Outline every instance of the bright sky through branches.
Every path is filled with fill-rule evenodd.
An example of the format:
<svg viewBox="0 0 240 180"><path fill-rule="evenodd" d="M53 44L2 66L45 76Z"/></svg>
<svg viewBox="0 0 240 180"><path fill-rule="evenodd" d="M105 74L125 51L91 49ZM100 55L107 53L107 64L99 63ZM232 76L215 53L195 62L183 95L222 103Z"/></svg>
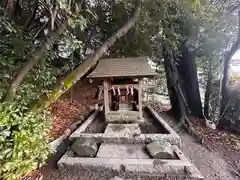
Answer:
<svg viewBox="0 0 240 180"><path fill-rule="evenodd" d="M240 50L239 50L233 55L232 59L239 59L240 61Z"/></svg>

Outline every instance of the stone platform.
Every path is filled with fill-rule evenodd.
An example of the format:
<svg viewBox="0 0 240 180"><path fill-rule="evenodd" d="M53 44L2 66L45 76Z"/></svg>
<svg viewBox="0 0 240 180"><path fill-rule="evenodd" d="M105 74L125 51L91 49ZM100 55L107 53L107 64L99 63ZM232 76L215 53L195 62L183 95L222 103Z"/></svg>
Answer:
<svg viewBox="0 0 240 180"><path fill-rule="evenodd" d="M203 179L203 178L197 169L187 159L180 150L181 144L181 139L171 127L150 107L148 107L148 112L151 113L151 117L166 129L167 133L152 133L144 134L137 121L132 124L128 124L124 121L114 124L113 122L106 121L107 125L103 133L85 133L86 128L94 122L94 119L85 122L70 136L70 140L74 142L78 139L79 142L83 142L90 141L95 143L98 147L95 157L80 157L70 151L64 154L62 158L59 160L58 165L60 169L71 168L77 168L89 170L93 172L103 169L116 172L119 176L127 179L133 177L135 173L140 179L143 177L160 177L168 175L171 176L184 177L184 179ZM154 156L147 145L157 141L161 141L163 145L168 144L168 150L172 151L169 160L169 156L165 158L161 156ZM158 148L156 145L156 151L166 151L166 148Z"/></svg>
<svg viewBox="0 0 240 180"><path fill-rule="evenodd" d="M77 167L94 169L103 168L111 169L113 171L118 171L121 175L121 171L124 171L124 173L129 173L129 177L133 173L138 173L139 176L148 174L151 176L157 176L161 177L162 175L167 174L174 176L184 176L190 179L204 179L199 172L195 167L195 166L190 163L176 145L174 149L177 158L172 160L160 159L150 159L144 155L145 159L143 158L126 158L121 154L113 154L115 157L99 157L91 158L71 157L66 154L62 157L58 163L59 168L63 170L70 167L75 168ZM126 151L126 146L122 146ZM102 152L99 153L104 156ZM123 156L121 157L116 157L118 156ZM140 155L143 157L143 154ZM136 157L136 153L135 156Z"/></svg>

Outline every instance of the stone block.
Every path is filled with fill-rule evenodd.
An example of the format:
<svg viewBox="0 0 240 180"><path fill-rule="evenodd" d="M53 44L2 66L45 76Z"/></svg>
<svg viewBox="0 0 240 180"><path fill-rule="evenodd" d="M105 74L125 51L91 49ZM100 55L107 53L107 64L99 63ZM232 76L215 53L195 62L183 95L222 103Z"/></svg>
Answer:
<svg viewBox="0 0 240 180"><path fill-rule="evenodd" d="M107 123L138 123L143 122L143 120L140 116L139 112L137 111L120 110L118 111L112 111L108 113L105 115L105 119Z"/></svg>
<svg viewBox="0 0 240 180"><path fill-rule="evenodd" d="M102 143L97 154L97 157L110 158L126 158L145 159L149 159L149 157L145 151L144 150L144 145L140 145L122 144L112 144Z"/></svg>
<svg viewBox="0 0 240 180"><path fill-rule="evenodd" d="M147 147L148 150L151 156L155 159L173 159L174 155L173 147L172 146L169 142L165 141L155 141L153 142L148 144Z"/></svg>
<svg viewBox="0 0 240 180"><path fill-rule="evenodd" d="M141 134L141 132L140 128L138 124L108 124L106 128L104 133L109 135L113 134L114 135L118 134L119 136L132 135L136 135Z"/></svg>
<svg viewBox="0 0 240 180"><path fill-rule="evenodd" d="M114 177L109 180L133 180L131 179L125 179L124 177L124 179L117 176Z"/></svg>
<svg viewBox="0 0 240 180"><path fill-rule="evenodd" d="M72 145L71 148L78 156L83 157L94 157L96 155L98 148L96 142L90 139L87 140L78 138L78 139L75 140Z"/></svg>

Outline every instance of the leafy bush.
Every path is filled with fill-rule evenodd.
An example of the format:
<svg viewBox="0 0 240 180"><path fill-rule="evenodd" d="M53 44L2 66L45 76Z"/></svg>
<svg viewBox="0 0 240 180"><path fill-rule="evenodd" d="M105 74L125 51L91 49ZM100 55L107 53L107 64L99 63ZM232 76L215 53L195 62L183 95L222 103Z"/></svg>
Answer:
<svg viewBox="0 0 240 180"><path fill-rule="evenodd" d="M238 88L234 88L236 89L232 89L229 91L228 100L226 104L226 106L224 110L219 123L219 127L224 129L230 131L240 134L240 92Z"/></svg>
<svg viewBox="0 0 240 180"><path fill-rule="evenodd" d="M47 158L49 154L52 151L47 141L47 136L49 129L49 119L47 113L39 112L27 112L25 107L20 107L14 104L2 103L4 104L0 104L0 168L0 179L14 180L18 178L36 168L42 164Z"/></svg>

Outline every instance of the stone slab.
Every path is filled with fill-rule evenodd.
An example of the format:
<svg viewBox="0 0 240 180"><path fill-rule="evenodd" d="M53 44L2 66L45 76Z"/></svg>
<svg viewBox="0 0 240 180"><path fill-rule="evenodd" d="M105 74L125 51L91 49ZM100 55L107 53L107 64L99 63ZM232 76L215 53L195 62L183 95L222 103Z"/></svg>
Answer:
<svg viewBox="0 0 240 180"><path fill-rule="evenodd" d="M74 136L71 136L70 139L72 140L80 138L81 139L87 139L85 140L91 139L95 140L98 143L104 143L102 142L109 143L129 144L143 144L150 143L154 141L161 141L161 140L170 142L170 144L180 146L181 141L180 137L175 137L174 135L170 134L140 134L136 135L132 134L127 134L119 136L119 135L115 133L115 134L95 133L96 134L86 133L77 133L79 134L74 134Z"/></svg>
<svg viewBox="0 0 240 180"><path fill-rule="evenodd" d="M108 169L115 170L119 172L123 172L123 171L127 173L142 174L143 173L148 176L154 175L158 176L167 175L185 176L185 180L187 176L188 177L200 179L204 179L204 178L196 168L196 173L190 173L186 171L186 167L191 168L189 167L194 168L195 166L188 161L179 160L175 160L141 159L136 159L114 158L88 158L74 157L70 157L65 155L59 160L58 165L59 169L62 170L66 169L67 167L72 169L74 166L86 168L97 169L97 170L106 168Z"/></svg>
<svg viewBox="0 0 240 180"><path fill-rule="evenodd" d="M104 134L112 135L116 135L116 134L120 136L131 135L136 135L141 134L141 132L140 128L138 124L108 124L105 130Z"/></svg>
<svg viewBox="0 0 240 180"><path fill-rule="evenodd" d="M146 146L142 145L122 144L112 144L102 143L100 147L97 154L97 157L108 158L133 158L138 159L136 158L145 159L149 159L149 157L147 153L145 152L144 147Z"/></svg>
<svg viewBox="0 0 240 180"><path fill-rule="evenodd" d="M119 111L111 111L109 112L105 115L105 119L107 123L138 123L143 122L143 118L141 117L140 116L139 112L137 111L121 110L117 110Z"/></svg>
<svg viewBox="0 0 240 180"><path fill-rule="evenodd" d="M188 161L181 151L177 146L173 146L174 150L178 157L179 158L171 160L151 159L124 158L113 158L105 157L107 158L100 157L92 158L72 157L65 153L58 162L58 166L60 170L72 169L76 167L78 171L82 168L87 168L88 172L90 168L92 173L93 170L99 171L101 174L107 170L109 170L111 173L116 171L116 174L121 175L119 174L126 173L137 174L141 177L146 176L146 180L152 179L152 175L156 176L156 180L161 180L158 178L164 176L164 180L167 174L169 177L176 176L176 179L180 180L185 179L183 180L188 180L205 179L200 173L195 167L195 166ZM128 175L126 179L131 178ZM82 177L85 174L81 174ZM112 179L110 178L104 178L107 179Z"/></svg>

